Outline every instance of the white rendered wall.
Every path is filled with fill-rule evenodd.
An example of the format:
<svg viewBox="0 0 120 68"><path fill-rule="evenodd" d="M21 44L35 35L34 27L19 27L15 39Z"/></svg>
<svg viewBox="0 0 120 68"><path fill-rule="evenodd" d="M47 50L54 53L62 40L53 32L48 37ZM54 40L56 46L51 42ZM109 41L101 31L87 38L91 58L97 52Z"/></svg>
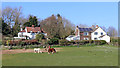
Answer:
<svg viewBox="0 0 120 68"><path fill-rule="evenodd" d="M97 38L97 40L100 40L99 37L102 36L101 33L102 31L103 35L107 35L106 34L100 27L98 29L91 33L91 39L94 40L96 40L93 38ZM98 32L98 34L96 35L93 33Z"/></svg>

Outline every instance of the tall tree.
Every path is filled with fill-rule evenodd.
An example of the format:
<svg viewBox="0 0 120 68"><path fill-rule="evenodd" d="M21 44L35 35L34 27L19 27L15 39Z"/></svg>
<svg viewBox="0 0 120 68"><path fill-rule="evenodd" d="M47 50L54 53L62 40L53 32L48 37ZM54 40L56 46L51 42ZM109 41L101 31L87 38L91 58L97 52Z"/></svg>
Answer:
<svg viewBox="0 0 120 68"><path fill-rule="evenodd" d="M61 14L58 14L57 16L53 15L50 17L49 17L41 22L40 24L41 28L42 28L48 33L48 37L51 38L56 37L61 39L65 39L64 38L72 33L74 29L73 26L75 25L71 24L71 22L59 15Z"/></svg>
<svg viewBox="0 0 120 68"><path fill-rule="evenodd" d="M7 25L10 26L10 27L6 27L6 28L9 28L9 30L11 30L11 27L13 29L13 32L10 33L14 36L17 36L17 34L19 31L20 30L20 27L19 26L23 22L20 22L22 18L21 17L22 16L22 13L21 13L21 7L17 8L6 7L5 9L3 9L3 11L2 11L2 18ZM12 27L13 26L13 27Z"/></svg>
<svg viewBox="0 0 120 68"><path fill-rule="evenodd" d="M85 24L79 24L79 27L83 28L87 28L89 26Z"/></svg>
<svg viewBox="0 0 120 68"><path fill-rule="evenodd" d="M29 17L29 21L25 22L23 25L24 29L26 27L31 27L33 24L35 27L39 26L37 17L35 16L30 15Z"/></svg>
<svg viewBox="0 0 120 68"><path fill-rule="evenodd" d="M2 34L4 35L8 35L12 32L11 31L9 28L10 26L5 23L4 20L0 19L1 22L2 20Z"/></svg>

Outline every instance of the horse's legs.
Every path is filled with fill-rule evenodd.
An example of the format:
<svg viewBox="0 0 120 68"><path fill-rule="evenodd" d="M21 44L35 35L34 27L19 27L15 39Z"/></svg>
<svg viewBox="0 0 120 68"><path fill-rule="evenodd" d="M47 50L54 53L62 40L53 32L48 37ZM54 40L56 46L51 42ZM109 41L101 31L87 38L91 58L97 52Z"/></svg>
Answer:
<svg viewBox="0 0 120 68"><path fill-rule="evenodd" d="M56 51L52 51L52 54L56 53L54 52Z"/></svg>
<svg viewBox="0 0 120 68"><path fill-rule="evenodd" d="M38 49L38 54L40 52Z"/></svg>
<svg viewBox="0 0 120 68"><path fill-rule="evenodd" d="M50 52L47 53L50 54Z"/></svg>
<svg viewBox="0 0 120 68"><path fill-rule="evenodd" d="M36 50L34 50L34 53L36 53Z"/></svg>

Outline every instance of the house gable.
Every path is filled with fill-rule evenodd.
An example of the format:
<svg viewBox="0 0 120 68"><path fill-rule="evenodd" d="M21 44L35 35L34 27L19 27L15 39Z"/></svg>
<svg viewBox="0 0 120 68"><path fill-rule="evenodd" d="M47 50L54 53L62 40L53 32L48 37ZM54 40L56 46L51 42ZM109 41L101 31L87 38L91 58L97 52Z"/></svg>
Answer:
<svg viewBox="0 0 120 68"><path fill-rule="evenodd" d="M41 27L34 27L34 25L31 26L33 27L26 27L23 31L21 28L21 30L18 34L18 38L27 37L30 39L35 39L36 34L41 33L45 35L46 37L47 35L47 33L42 29L39 28Z"/></svg>
<svg viewBox="0 0 120 68"><path fill-rule="evenodd" d="M98 27L98 28L94 30L91 34L92 41L93 40L100 40L100 37L102 37L106 35L106 32L100 27Z"/></svg>

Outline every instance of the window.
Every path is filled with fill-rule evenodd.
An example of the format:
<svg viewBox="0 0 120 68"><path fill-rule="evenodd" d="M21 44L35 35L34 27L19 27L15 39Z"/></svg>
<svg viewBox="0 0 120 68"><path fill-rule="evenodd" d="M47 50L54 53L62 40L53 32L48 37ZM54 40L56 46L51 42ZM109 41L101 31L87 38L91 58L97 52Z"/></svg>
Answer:
<svg viewBox="0 0 120 68"><path fill-rule="evenodd" d="M89 40L89 38L84 38L84 40Z"/></svg>
<svg viewBox="0 0 120 68"><path fill-rule="evenodd" d="M95 32L94 35L98 35L98 32Z"/></svg>
<svg viewBox="0 0 120 68"><path fill-rule="evenodd" d="M94 40L97 40L97 38L94 38Z"/></svg>
<svg viewBox="0 0 120 68"><path fill-rule="evenodd" d="M84 32L84 36L87 36L88 34L88 32Z"/></svg>
<svg viewBox="0 0 120 68"><path fill-rule="evenodd" d="M103 32L101 32L101 35L103 35Z"/></svg>

